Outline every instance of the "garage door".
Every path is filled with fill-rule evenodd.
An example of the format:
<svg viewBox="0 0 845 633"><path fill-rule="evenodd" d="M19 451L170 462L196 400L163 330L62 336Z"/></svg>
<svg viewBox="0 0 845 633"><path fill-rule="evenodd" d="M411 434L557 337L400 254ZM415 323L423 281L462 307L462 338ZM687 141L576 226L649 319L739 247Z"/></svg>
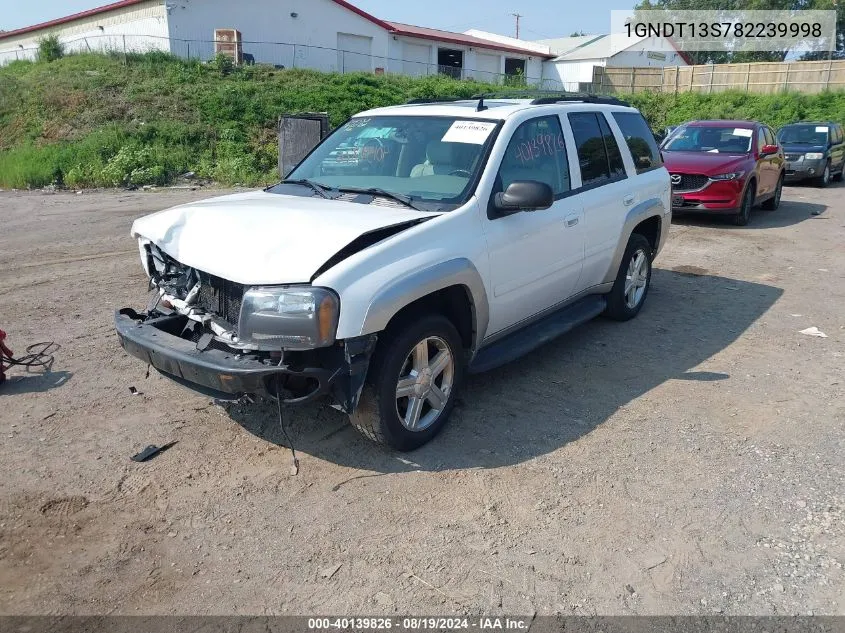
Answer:
<svg viewBox="0 0 845 633"><path fill-rule="evenodd" d="M427 75L429 71L429 67L431 60L431 47L427 45L412 44L405 42L403 45L403 74L413 76Z"/></svg>
<svg viewBox="0 0 845 633"><path fill-rule="evenodd" d="M338 57L338 70L341 72L353 72L357 71L372 72L372 38L352 34L338 33L337 39Z"/></svg>

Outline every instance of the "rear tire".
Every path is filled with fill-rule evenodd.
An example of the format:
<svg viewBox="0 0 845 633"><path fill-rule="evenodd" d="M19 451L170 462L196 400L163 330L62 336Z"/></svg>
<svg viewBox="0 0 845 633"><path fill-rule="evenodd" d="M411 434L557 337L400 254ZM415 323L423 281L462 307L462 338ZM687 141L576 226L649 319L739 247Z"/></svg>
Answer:
<svg viewBox="0 0 845 633"><path fill-rule="evenodd" d="M653 250L649 240L639 233L633 233L630 238L626 248L613 286L607 298L607 307L603 315L614 320L621 321L626 321L636 317L645 301L649 290L652 273Z"/></svg>
<svg viewBox="0 0 845 633"><path fill-rule="evenodd" d="M781 200L782 190L784 182L784 177L782 174L779 178L774 195L760 206L762 209L772 211L778 208Z"/></svg>
<svg viewBox="0 0 845 633"><path fill-rule="evenodd" d="M465 370L465 357L460 336L452 322L440 315L429 314L387 330L382 336L372 361L358 407L349 417L353 426L367 438L400 451L412 451L433 439L447 423L454 405L457 392L463 381Z"/></svg>
<svg viewBox="0 0 845 633"><path fill-rule="evenodd" d="M746 226L750 220L751 209L753 205L754 193L753 189L756 185L756 183L752 181L748 185L742 199L740 210L740 212L732 217L733 223L738 226Z"/></svg>

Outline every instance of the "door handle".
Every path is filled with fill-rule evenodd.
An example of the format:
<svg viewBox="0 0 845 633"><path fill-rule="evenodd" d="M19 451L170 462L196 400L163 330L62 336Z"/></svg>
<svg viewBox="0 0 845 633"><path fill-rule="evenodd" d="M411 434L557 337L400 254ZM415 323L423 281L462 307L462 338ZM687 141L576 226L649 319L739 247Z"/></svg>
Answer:
<svg viewBox="0 0 845 633"><path fill-rule="evenodd" d="M629 206L633 204L634 200L634 196L632 195L628 195L623 198L623 202L625 206Z"/></svg>
<svg viewBox="0 0 845 633"><path fill-rule="evenodd" d="M567 227L572 227L576 226L579 222L580 218L578 215L571 215L567 217L566 217L565 221Z"/></svg>

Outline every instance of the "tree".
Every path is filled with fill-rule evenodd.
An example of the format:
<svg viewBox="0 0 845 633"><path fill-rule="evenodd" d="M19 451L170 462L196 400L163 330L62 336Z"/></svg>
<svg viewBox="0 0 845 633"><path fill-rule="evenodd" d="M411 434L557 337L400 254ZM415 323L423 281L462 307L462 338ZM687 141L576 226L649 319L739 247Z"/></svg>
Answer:
<svg viewBox="0 0 845 633"><path fill-rule="evenodd" d="M836 52L832 54L834 58L845 58L845 3L835 0L641 0L635 7L635 11L644 10L664 10L668 12L691 10L722 11L764 10L837 10L837 33ZM693 64L762 62L763 61L783 61L788 51L688 51L684 53ZM806 53L801 59L827 59L828 52Z"/></svg>
<svg viewBox="0 0 845 633"><path fill-rule="evenodd" d="M570 37L577 37L584 36L587 34L582 30L577 30L579 31L575 31L570 34Z"/></svg>

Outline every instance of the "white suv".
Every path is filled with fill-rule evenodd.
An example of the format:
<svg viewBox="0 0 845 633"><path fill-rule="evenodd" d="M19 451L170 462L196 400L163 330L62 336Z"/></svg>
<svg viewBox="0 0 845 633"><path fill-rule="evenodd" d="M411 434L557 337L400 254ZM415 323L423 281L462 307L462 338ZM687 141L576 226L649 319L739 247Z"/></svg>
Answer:
<svg viewBox="0 0 845 633"><path fill-rule="evenodd" d="M339 127L307 156L282 183L262 191L231 195L176 207L137 220L132 227L155 295L144 313L126 308L115 313L117 331L124 349L166 374L201 391L234 395L256 393L298 404L329 395L365 436L400 450L412 450L434 437L446 423L465 375L499 366L600 314L622 321L636 316L648 295L653 259L665 243L671 219L670 180L650 129L638 111L615 99L570 96L533 99L482 99L413 103L363 112Z"/></svg>

